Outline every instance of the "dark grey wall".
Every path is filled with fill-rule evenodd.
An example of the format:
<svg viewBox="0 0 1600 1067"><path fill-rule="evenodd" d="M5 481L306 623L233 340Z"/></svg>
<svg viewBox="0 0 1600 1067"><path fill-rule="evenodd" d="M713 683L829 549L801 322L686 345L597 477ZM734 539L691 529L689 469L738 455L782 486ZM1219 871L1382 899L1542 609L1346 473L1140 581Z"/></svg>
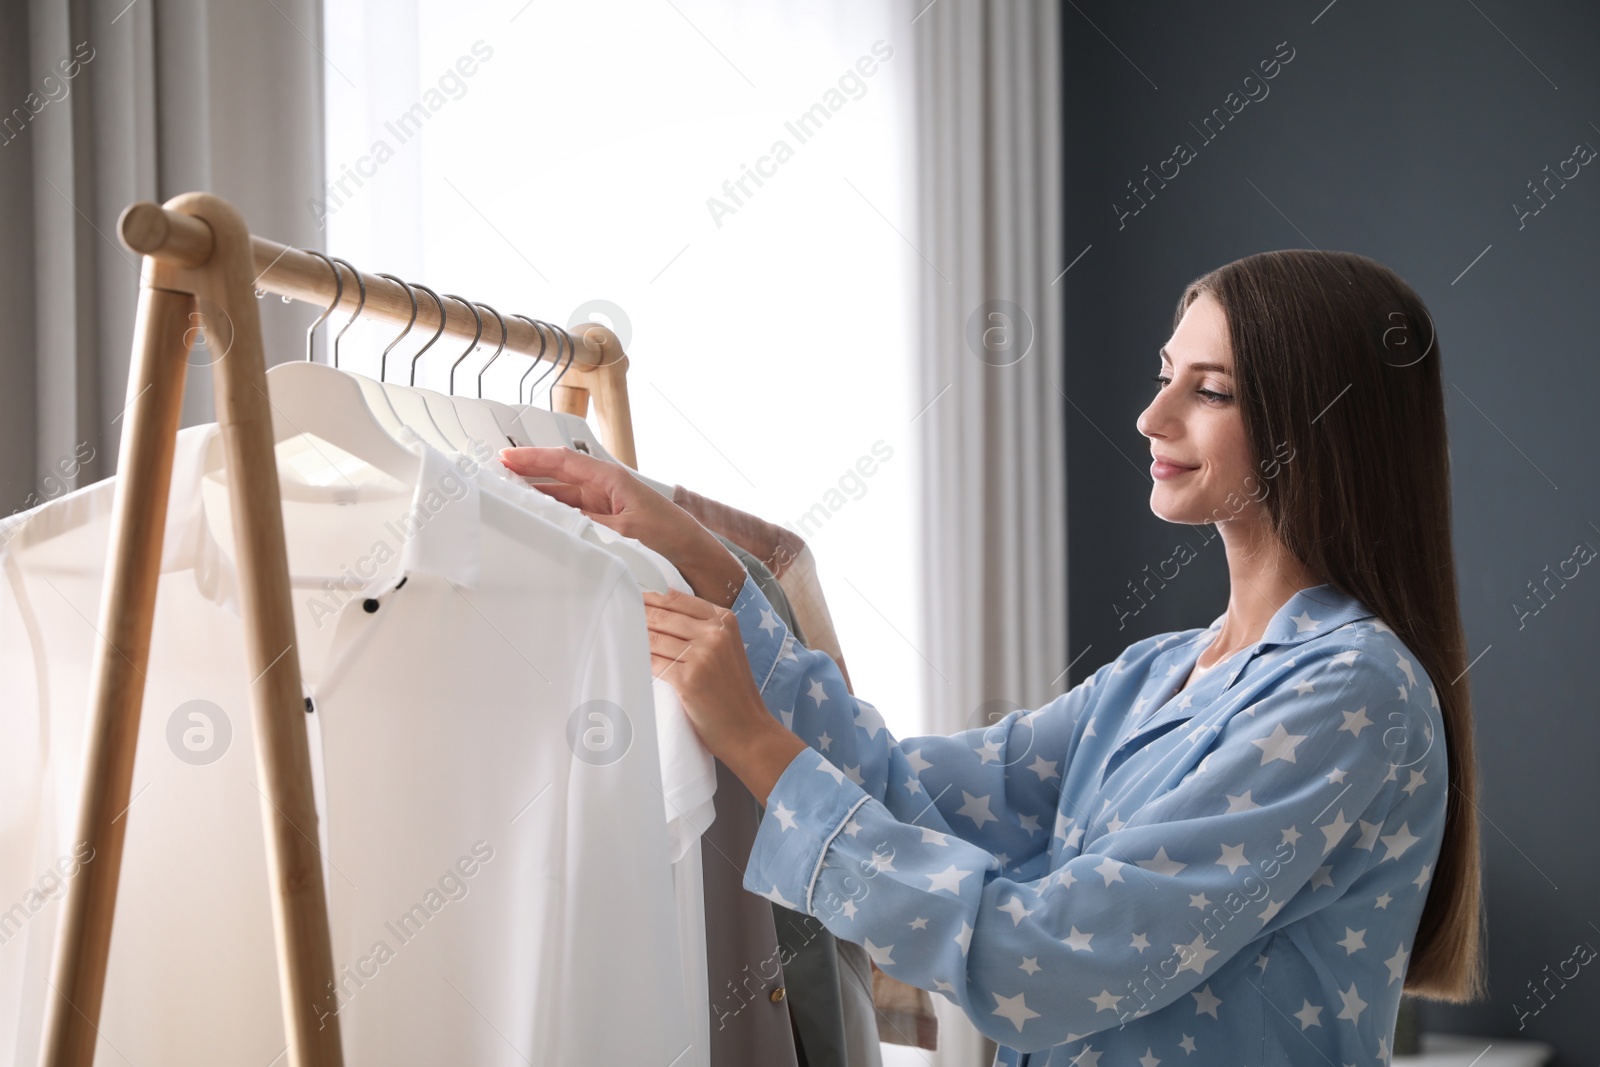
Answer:
<svg viewBox="0 0 1600 1067"><path fill-rule="evenodd" d="M1600 810L1600 700L1592 672L1600 637L1600 566L1584 567L1565 585L1552 576L1581 542L1600 550L1599 360L1595 313L1600 286L1600 160L1585 166L1535 215L1520 219L1512 204L1537 205L1527 185L1566 165L1579 141L1600 149L1600 5L1489 0L1395 4L1366 0L1188 4L1078 0L1065 6L1066 259L1090 247L1059 283L1067 309L1066 358L1071 656L1095 646L1074 668L1074 684L1131 642L1153 633L1208 624L1227 604L1224 550L1209 528L1173 527L1149 512L1148 441L1135 430L1182 285L1211 267L1260 250L1305 246L1361 252L1394 267L1422 295L1438 325L1450 425L1457 560L1476 709L1489 923L1490 999L1471 1007L1424 1006L1425 1027L1506 1039L1528 1036L1555 1045L1558 1065L1600 1063L1600 959L1562 985L1557 972L1581 942L1600 950L1600 866L1594 817ZM1209 142L1194 128L1284 43L1294 58ZM1170 556L1183 539L1201 555L1120 629L1132 582ZM1126 184L1170 156L1180 140L1197 152L1135 216ZM1548 582L1547 604L1525 620L1533 583Z"/></svg>

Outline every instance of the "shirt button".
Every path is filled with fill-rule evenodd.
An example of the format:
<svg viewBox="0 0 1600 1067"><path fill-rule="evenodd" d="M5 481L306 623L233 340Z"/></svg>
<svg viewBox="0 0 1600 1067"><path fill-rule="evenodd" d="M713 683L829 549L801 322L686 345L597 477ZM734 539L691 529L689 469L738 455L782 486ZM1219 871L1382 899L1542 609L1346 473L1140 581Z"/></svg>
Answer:
<svg viewBox="0 0 1600 1067"><path fill-rule="evenodd" d="M781 986L773 988L769 995L770 1001L775 1004L782 1002L785 998L786 992L785 987Z"/></svg>

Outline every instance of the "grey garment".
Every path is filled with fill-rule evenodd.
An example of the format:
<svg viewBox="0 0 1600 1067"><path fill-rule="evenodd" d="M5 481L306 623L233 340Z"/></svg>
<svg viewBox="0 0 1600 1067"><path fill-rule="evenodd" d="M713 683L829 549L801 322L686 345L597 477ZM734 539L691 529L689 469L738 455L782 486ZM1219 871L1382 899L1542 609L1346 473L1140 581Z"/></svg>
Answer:
<svg viewBox="0 0 1600 1067"><path fill-rule="evenodd" d="M767 911L774 927L789 1015L792 1021L791 1054L798 1067L874 1067L881 1062L872 1011L870 974L865 966L860 969L867 974L865 1013L866 1029L871 1029L870 1060L858 1053L860 1024L852 1028L849 1021L863 1014L860 1000L841 971L842 955L854 950L863 965L868 962L863 949L838 940L817 919L742 891L742 867L736 888ZM729 804L737 803L741 820L747 808L755 814L747 836L740 835L734 843L717 842L736 863L747 863L763 809L740 781L719 763L717 798L720 823L725 783L731 781ZM797 641L805 641L784 590L765 565L748 552L719 535L718 539L736 555ZM713 1006L718 989L726 989L727 976L712 976ZM717 1067L718 1041L713 1033L713 1066ZM707 893L708 939L713 910ZM786 1062L751 1059L747 1063ZM740 968L748 956L733 965Z"/></svg>
<svg viewBox="0 0 1600 1067"><path fill-rule="evenodd" d="M849 1067L850 1061L846 1044L839 948L849 944L838 940L815 918L774 903L771 907L784 960L784 975L790 991L789 999L795 1026L800 1067Z"/></svg>
<svg viewBox="0 0 1600 1067"><path fill-rule="evenodd" d="M715 820L702 836L702 857L709 1009L711 1014L709 1062L712 1067L743 1067L754 1064L801 1067L797 1058L783 963L768 901L742 888L743 872L761 816L754 798L735 775L719 760L716 764Z"/></svg>
<svg viewBox="0 0 1600 1067"><path fill-rule="evenodd" d="M801 1067L791 1015L794 1003L769 901L743 888L743 876L762 814L759 804L735 774L718 759L714 822L702 836L702 859L709 1003L711 1014L710 1067L741 1067L772 1064L776 1067ZM775 580L755 558L724 539L723 543L741 560L779 612L787 612L788 604Z"/></svg>
<svg viewBox="0 0 1600 1067"><path fill-rule="evenodd" d="M862 945L843 939L837 939L836 943L841 984L841 1008L844 1024L843 1039L850 1067L882 1067L882 1040L879 1035L877 1010L874 997L874 985L870 958Z"/></svg>

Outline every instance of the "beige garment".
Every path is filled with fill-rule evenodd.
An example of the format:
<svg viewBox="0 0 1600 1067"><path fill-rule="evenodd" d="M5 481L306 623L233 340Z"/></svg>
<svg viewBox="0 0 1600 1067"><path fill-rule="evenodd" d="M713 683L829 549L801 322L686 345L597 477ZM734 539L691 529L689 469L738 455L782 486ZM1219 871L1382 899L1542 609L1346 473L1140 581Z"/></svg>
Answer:
<svg viewBox="0 0 1600 1067"><path fill-rule="evenodd" d="M766 565L784 590L801 631L806 635L806 647L826 653L834 660L852 693L853 689L817 574L814 555L799 534L676 485L672 499L711 531L739 545ZM852 1067L860 1062L875 1066L882 1060L868 1035L875 1028L878 1041L933 1050L937 1047L938 1023L930 993L892 978L871 962L860 945L838 938L846 1028Z"/></svg>

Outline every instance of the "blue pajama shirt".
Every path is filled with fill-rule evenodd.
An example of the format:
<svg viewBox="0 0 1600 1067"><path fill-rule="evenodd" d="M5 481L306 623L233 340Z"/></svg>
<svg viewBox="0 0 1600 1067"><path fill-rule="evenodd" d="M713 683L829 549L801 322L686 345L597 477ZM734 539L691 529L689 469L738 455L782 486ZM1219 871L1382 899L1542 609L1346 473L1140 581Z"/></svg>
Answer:
<svg viewBox="0 0 1600 1067"><path fill-rule="evenodd" d="M886 974L945 996L1001 1048L995 1063L1018 1067L1387 1063L1404 976L1441 841L1447 794L1445 736L1435 687L1404 643L1360 602L1326 584L1299 591L1275 614L1259 642L1227 659L1182 693L1177 690L1222 624L1147 637L1038 710L1016 710L985 729L896 740L873 705L850 695L833 660L798 643L751 580L732 606L768 711L809 745L784 770L769 798L745 871L744 888L817 917L837 936L861 944Z"/></svg>

